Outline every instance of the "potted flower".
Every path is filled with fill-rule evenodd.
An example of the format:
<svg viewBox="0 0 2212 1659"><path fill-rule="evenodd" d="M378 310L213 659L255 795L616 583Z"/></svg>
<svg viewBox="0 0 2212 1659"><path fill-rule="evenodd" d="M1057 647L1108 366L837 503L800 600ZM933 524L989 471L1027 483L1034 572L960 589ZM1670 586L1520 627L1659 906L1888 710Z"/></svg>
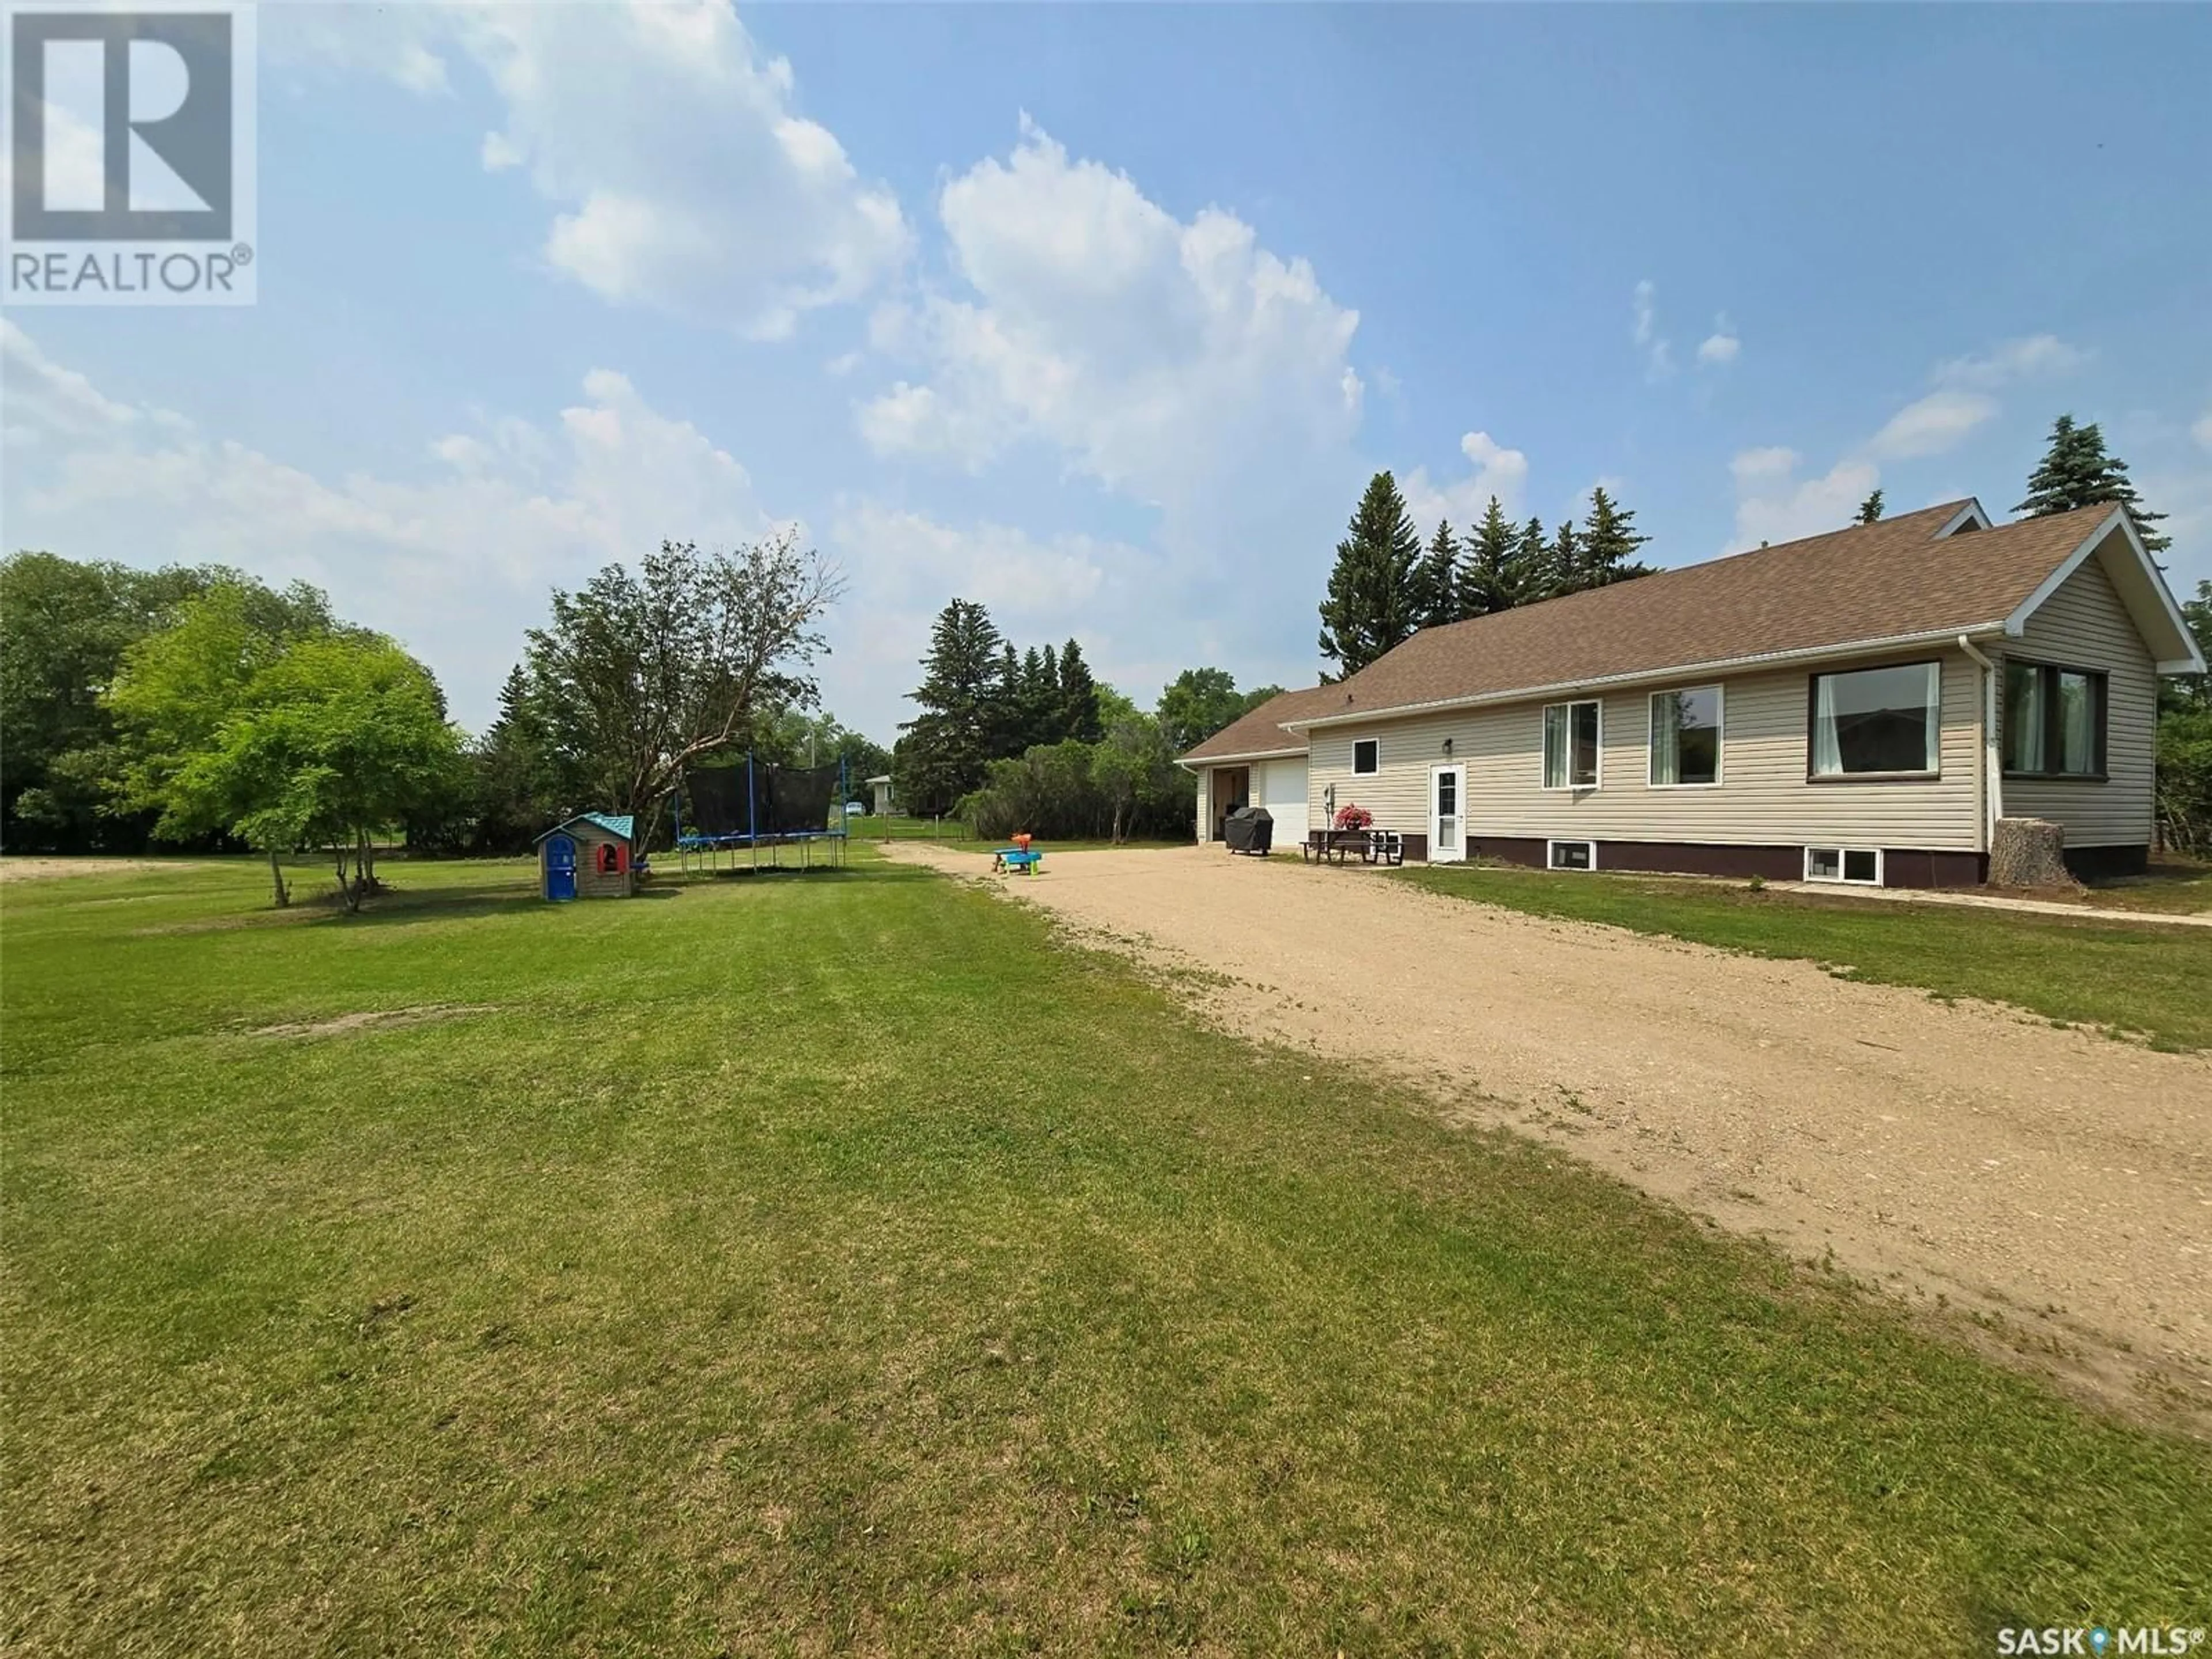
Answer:
<svg viewBox="0 0 2212 1659"><path fill-rule="evenodd" d="M1371 811L1354 803L1350 803L1337 811L1334 823L1337 830L1346 831L1363 831L1371 828L1374 821Z"/></svg>

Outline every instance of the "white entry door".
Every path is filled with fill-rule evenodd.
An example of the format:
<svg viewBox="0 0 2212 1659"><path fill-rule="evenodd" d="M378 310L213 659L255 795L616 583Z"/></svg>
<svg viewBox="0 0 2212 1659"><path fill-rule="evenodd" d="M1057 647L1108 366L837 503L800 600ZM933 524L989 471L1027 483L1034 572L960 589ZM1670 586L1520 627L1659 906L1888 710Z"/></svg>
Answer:
<svg viewBox="0 0 2212 1659"><path fill-rule="evenodd" d="M1428 860L1433 863L1461 862L1464 860L1465 768L1463 764L1440 765L1432 769L1430 799Z"/></svg>

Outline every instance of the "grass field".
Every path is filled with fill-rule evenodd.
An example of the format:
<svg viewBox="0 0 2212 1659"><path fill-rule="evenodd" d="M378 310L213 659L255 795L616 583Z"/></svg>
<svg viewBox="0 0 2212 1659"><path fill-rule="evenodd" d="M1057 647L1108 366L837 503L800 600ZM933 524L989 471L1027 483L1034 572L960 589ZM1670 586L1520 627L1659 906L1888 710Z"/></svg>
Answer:
<svg viewBox="0 0 2212 1659"><path fill-rule="evenodd" d="M15 1654L1455 1653L1990 1653L1999 1625L2195 1621L2212 1609L2212 1449L2093 1416L1820 1279L1517 1140L1459 1131L1345 1073L1207 1031L1120 963L1055 946L1036 914L864 855L847 872L703 884L629 902L542 906L520 866L388 866L404 891L362 918L266 912L250 864L16 884L0 891L5 1095L4 1643Z"/></svg>
<svg viewBox="0 0 2212 1659"><path fill-rule="evenodd" d="M2148 923L2139 926L1980 908L1907 905L1883 900L1753 889L1742 884L1616 875L1569 874L1487 865L1406 869L1391 876L1429 890L1531 914L1599 922L1760 955L1829 963L1846 977L1921 988L1937 994L2006 1002L2058 1022L2106 1026L2171 1048L2212 1048L2212 930Z"/></svg>

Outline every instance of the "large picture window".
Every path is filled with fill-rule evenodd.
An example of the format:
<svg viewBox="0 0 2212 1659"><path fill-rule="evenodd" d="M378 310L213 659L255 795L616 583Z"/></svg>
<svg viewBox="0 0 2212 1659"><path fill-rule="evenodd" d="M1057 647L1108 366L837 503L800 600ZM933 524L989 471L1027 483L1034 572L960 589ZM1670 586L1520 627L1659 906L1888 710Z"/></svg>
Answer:
<svg viewBox="0 0 2212 1659"><path fill-rule="evenodd" d="M1809 773L1814 778L1930 775L1938 772L1941 682L1939 664L1929 662L1813 676Z"/></svg>
<svg viewBox="0 0 2212 1659"><path fill-rule="evenodd" d="M1593 788L1598 786L1601 733L1600 704L1595 700L1547 706L1543 711L1543 787L1549 789Z"/></svg>
<svg viewBox="0 0 2212 1659"><path fill-rule="evenodd" d="M1648 781L1653 787L1708 786L1719 782L1722 726L1722 690L1716 685L1655 693L1650 699L1650 752Z"/></svg>
<svg viewBox="0 0 2212 1659"><path fill-rule="evenodd" d="M2106 678L2102 672L2008 660L2006 666L2004 724L2004 765L2007 774L2039 776L2101 778L2106 773Z"/></svg>

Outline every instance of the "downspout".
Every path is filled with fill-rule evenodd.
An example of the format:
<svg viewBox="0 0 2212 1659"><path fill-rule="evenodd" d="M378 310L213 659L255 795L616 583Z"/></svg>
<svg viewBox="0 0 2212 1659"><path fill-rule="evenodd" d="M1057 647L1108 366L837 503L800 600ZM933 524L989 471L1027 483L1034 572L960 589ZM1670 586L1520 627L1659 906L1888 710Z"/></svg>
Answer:
<svg viewBox="0 0 2212 1659"><path fill-rule="evenodd" d="M1984 750L1982 791L1985 805L1980 850L1986 854L1992 849L1996 823L2003 815L2001 757L1997 716L1998 678L1996 663L1980 650L1966 635L1960 634L1956 641L1960 649L1980 667L1983 687L1983 720Z"/></svg>

